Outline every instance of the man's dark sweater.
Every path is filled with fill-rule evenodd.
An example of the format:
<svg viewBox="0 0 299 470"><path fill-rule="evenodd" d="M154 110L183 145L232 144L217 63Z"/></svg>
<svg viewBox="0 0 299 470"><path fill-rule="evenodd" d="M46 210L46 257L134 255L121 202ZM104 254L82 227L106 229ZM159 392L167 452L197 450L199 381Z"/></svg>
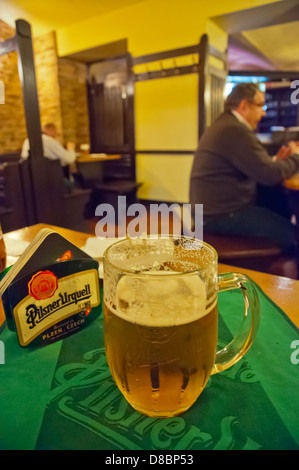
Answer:
<svg viewBox="0 0 299 470"><path fill-rule="evenodd" d="M255 203L257 183L267 186L276 185L295 174L299 169L299 154L294 154L283 160L273 160L259 141L254 131L249 129L246 125L238 120L232 112L226 110L204 134L200 140L198 148L195 154L191 175L190 186L190 204L203 204L204 217L208 218L212 216L225 215L239 210Z"/></svg>

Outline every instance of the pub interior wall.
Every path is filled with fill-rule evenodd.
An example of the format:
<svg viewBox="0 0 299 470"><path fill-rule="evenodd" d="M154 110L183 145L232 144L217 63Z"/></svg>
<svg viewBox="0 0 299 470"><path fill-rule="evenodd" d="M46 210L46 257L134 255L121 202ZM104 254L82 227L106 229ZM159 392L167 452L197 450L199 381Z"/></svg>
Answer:
<svg viewBox="0 0 299 470"><path fill-rule="evenodd" d="M64 57L69 54L122 39L126 38L128 42L128 50L133 57L186 46L198 43L202 34L207 33L211 44L221 50L225 50L227 43L227 34L210 19L214 16L274 2L271 0L216 0L212 2L193 0L148 0L59 29L54 34L51 30L51 25L46 22L46 3L43 24L46 33L34 40L37 66L36 70L38 83L42 123L55 120L60 132L61 141L75 140L79 143L84 143L89 139L86 96L84 81L84 67L77 67ZM159 85L158 81L140 83L135 89L135 128L137 149L146 150L150 148L185 150L195 149L197 142L197 86L195 76L187 78L179 77L183 80L168 79L167 91L162 100L149 100L147 96L159 96ZM189 178L193 159L192 155L151 155L137 154L136 164L137 180L144 182L138 194L142 199L188 202ZM16 65L11 58L12 75L15 77L12 84L13 90L7 94L17 104L18 112L17 116L7 114L7 126L1 131L0 146L0 153L20 148L26 132L19 85L15 82ZM32 28L34 34L35 28L40 31L40 25L33 23ZM185 103L182 97L186 97Z"/></svg>

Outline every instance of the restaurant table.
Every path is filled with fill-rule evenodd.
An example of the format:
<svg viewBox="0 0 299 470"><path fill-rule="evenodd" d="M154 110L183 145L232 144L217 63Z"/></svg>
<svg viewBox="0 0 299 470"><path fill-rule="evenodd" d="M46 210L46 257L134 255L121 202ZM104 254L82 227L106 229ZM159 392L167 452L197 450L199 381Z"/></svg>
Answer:
<svg viewBox="0 0 299 470"><path fill-rule="evenodd" d="M299 172L292 177L284 181L283 185L285 189L287 194L288 204L292 212L296 219L296 232L298 247L299 245ZM299 268L299 253L298 255L298 270Z"/></svg>
<svg viewBox="0 0 299 470"><path fill-rule="evenodd" d="M299 175L297 172L297 174L293 176L294 177L288 179L284 181L284 186L288 189L299 190Z"/></svg>
<svg viewBox="0 0 299 470"><path fill-rule="evenodd" d="M81 175L85 183L89 184L102 182L104 173L104 168L105 162L119 159L122 157L119 155L93 154L81 154L76 160L78 171Z"/></svg>
<svg viewBox="0 0 299 470"><path fill-rule="evenodd" d="M298 388L299 348L298 324L299 281L220 264L219 272L241 272L246 274L255 282L261 307L261 321L257 337L246 355L230 369L212 376L206 387L193 406L180 416L164 419L156 419L144 416L133 409L126 401L115 385L106 362L103 331L102 314L90 325L73 335L50 345L34 349L20 348L15 332L9 331L3 318L0 330L0 344L4 345L5 359L0 366L0 449L103 450L107 452L148 450L152 453L190 452L198 450L222 450L229 449L258 450L299 449ZM238 289L219 293L219 344L221 348L230 341L239 325L242 295ZM30 242L42 227L50 227L80 247L84 247L90 235L56 227L40 224L9 233L9 237L21 242Z"/></svg>

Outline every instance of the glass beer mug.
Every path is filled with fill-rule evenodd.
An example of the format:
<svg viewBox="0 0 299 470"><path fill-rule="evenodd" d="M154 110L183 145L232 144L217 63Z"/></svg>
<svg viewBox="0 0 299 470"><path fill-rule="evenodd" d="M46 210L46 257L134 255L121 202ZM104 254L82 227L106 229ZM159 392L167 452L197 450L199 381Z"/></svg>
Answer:
<svg viewBox="0 0 299 470"><path fill-rule="evenodd" d="M250 347L257 333L260 317L260 310L258 296L253 284L245 275L234 273L218 275L217 254L214 248L202 241L185 237L149 238L127 239L115 243L108 248L104 255L104 328L106 356L111 373L118 387L133 408L146 415L153 417L171 417L182 413L191 407L202 391L211 375L226 369L238 361ZM241 289L245 303L245 311L239 332L228 346L217 352L218 328L217 295L220 290Z"/></svg>

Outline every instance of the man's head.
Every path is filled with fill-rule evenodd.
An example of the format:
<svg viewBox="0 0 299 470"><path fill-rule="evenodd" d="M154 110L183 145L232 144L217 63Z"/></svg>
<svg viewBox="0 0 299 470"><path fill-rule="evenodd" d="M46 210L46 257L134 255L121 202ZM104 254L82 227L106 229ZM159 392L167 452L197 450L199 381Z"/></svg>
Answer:
<svg viewBox="0 0 299 470"><path fill-rule="evenodd" d="M253 83L240 83L234 87L232 91L226 100L225 105L225 110L233 110L237 111L240 115L244 117L251 126L256 129L261 118L266 115L266 111L264 109L265 104L265 100L264 93L260 90L258 85Z"/></svg>
<svg viewBox="0 0 299 470"><path fill-rule="evenodd" d="M55 138L57 135L57 129L55 125L56 124L51 123L47 123L43 128L43 133L51 137Z"/></svg>

